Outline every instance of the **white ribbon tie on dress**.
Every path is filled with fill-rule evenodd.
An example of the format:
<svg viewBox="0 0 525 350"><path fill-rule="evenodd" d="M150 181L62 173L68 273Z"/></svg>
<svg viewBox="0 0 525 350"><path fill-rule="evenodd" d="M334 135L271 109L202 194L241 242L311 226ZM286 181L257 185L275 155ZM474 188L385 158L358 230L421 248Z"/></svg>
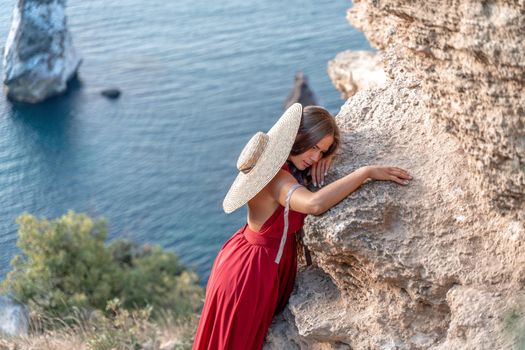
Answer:
<svg viewBox="0 0 525 350"><path fill-rule="evenodd" d="M288 220L289 204L291 196L296 189L302 186L302 185L297 183L292 186L291 187L288 191L287 196L285 201L284 218L284 228L279 248L275 261L276 264L279 264L281 259L285 244L286 243L288 227Z"/></svg>

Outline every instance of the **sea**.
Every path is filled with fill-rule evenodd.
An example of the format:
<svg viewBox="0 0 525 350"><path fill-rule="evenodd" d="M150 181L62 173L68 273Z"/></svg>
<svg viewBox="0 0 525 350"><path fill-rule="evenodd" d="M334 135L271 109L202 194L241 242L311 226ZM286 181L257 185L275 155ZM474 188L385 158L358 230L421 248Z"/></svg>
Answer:
<svg viewBox="0 0 525 350"><path fill-rule="evenodd" d="M336 115L344 102L327 75L327 63L343 50L372 50L363 34L348 24L345 15L352 2L327 0L218 0L214 1L194 0L119 0L68 0L67 5L68 23L76 49L82 57L78 82L72 84L66 94L35 105L11 103L0 93L0 281L10 269L10 259L20 252L16 245L18 228L15 219L25 211L41 218L55 219L71 210L107 220L109 240L125 238L141 244L156 244L176 253L183 264L198 273L202 285L206 284L215 257L222 244L246 222L245 207L227 216L222 209L222 200L237 173L236 160L245 143L256 131L267 131L282 114L284 101L292 89L295 73L302 70L321 104ZM11 16L17 1L0 0L0 42L5 43L11 24ZM111 101L99 93L105 88L119 88L122 92L120 98Z"/></svg>

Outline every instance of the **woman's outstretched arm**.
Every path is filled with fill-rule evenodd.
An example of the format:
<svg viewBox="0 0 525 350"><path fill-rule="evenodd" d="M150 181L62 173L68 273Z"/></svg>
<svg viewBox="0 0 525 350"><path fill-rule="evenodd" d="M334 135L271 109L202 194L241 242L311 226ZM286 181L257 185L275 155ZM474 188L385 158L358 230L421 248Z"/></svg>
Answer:
<svg viewBox="0 0 525 350"><path fill-rule="evenodd" d="M304 187L297 189L292 196L290 202L290 206L293 210L307 214L319 215L335 205L341 201L351 193L361 186L362 183L369 178L377 180L390 180L405 186L412 177L406 171L397 167L373 166L366 166L360 168L349 174L327 185L316 192L312 192ZM291 186L298 182L288 172L281 170L272 181L269 185L269 189L275 199L282 205L284 204L288 190Z"/></svg>

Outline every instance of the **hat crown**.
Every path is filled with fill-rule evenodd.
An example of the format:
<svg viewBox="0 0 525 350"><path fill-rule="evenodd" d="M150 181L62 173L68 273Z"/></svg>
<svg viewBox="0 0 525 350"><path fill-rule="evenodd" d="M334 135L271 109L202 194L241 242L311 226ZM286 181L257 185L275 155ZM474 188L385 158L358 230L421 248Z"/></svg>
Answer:
<svg viewBox="0 0 525 350"><path fill-rule="evenodd" d="M245 174L249 173L257 163L258 160L268 144L269 136L262 132L257 132L249 141L245 146L242 151L237 161L237 169Z"/></svg>

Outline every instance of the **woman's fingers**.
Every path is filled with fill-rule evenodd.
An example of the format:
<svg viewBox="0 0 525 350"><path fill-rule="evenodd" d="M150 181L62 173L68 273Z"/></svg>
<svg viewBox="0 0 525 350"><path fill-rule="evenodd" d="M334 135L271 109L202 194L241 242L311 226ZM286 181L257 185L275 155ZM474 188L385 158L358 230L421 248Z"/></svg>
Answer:
<svg viewBox="0 0 525 350"><path fill-rule="evenodd" d="M406 170L398 168L398 169L402 174L405 177L412 178L410 174Z"/></svg>
<svg viewBox="0 0 525 350"><path fill-rule="evenodd" d="M332 157L331 156L327 158L326 159L324 173L325 177L326 176L331 165L332 161Z"/></svg>
<svg viewBox="0 0 525 350"><path fill-rule="evenodd" d="M393 167L388 170L390 170L389 172L394 175L398 177L400 177L404 179L412 179L412 177L406 170L399 168Z"/></svg>
<svg viewBox="0 0 525 350"><path fill-rule="evenodd" d="M313 164L312 165L311 170L312 168L312 179L314 186L319 187L321 183L320 173L321 163L322 162L317 162Z"/></svg>
<svg viewBox="0 0 525 350"><path fill-rule="evenodd" d="M322 161L320 161L313 164L312 163L311 170L312 181L315 187L320 187L324 180L323 171L322 172L323 165Z"/></svg>
<svg viewBox="0 0 525 350"><path fill-rule="evenodd" d="M408 185L409 181L405 179L397 177L397 176L392 175L390 178L390 180L399 184L404 185Z"/></svg>
<svg viewBox="0 0 525 350"><path fill-rule="evenodd" d="M411 179L412 177L408 174L400 172L393 172L392 174L400 178L405 179Z"/></svg>
<svg viewBox="0 0 525 350"><path fill-rule="evenodd" d="M321 179L321 185L324 185L324 181L332 162L332 157L326 157L328 158L323 158L320 162L321 164L320 175L319 175Z"/></svg>
<svg viewBox="0 0 525 350"><path fill-rule="evenodd" d="M323 171L324 166L324 162L325 161L321 160L317 163L318 165L316 170L317 172L318 183L319 187L323 185L324 185L324 169Z"/></svg>
<svg viewBox="0 0 525 350"><path fill-rule="evenodd" d="M397 167L383 166L370 166L371 171L370 172L370 177L375 180L386 180L395 182L403 185L407 185L412 178L412 176L405 170Z"/></svg>
<svg viewBox="0 0 525 350"><path fill-rule="evenodd" d="M314 186L317 186L317 172L316 170L318 165L319 164L315 163L310 167L311 178L312 176L312 182Z"/></svg>
<svg viewBox="0 0 525 350"><path fill-rule="evenodd" d="M328 159L322 159L312 165L310 169L313 184L317 187L320 187L324 185L324 181L331 163L331 159L327 158Z"/></svg>
<svg viewBox="0 0 525 350"><path fill-rule="evenodd" d="M412 177L406 170L396 167L389 167L388 170L389 175L390 173L389 180L393 181L402 185L408 185L410 179L411 181Z"/></svg>

